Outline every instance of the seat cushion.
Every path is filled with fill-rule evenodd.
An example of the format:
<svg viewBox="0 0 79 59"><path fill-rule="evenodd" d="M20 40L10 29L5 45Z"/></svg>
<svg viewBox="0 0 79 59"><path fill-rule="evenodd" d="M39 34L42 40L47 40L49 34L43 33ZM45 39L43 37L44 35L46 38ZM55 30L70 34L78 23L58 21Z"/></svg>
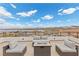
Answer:
<svg viewBox="0 0 79 59"><path fill-rule="evenodd" d="M76 50L70 48L65 45L55 45L63 52L76 52Z"/></svg>
<svg viewBox="0 0 79 59"><path fill-rule="evenodd" d="M67 39L65 40L64 41L64 45L68 46L69 48L73 49L77 48L75 47L75 43Z"/></svg>
<svg viewBox="0 0 79 59"><path fill-rule="evenodd" d="M6 50L6 53L22 53L23 51L26 47L25 45L17 45L15 48Z"/></svg>

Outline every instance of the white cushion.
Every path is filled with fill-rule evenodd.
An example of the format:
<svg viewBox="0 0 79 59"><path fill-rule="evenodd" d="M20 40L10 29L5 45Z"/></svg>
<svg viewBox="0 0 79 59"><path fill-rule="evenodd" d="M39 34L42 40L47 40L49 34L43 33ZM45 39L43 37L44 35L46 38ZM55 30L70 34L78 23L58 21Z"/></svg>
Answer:
<svg viewBox="0 0 79 59"><path fill-rule="evenodd" d="M18 42L13 42L15 41L9 43L10 50L11 49L12 49L16 47L17 43Z"/></svg>
<svg viewBox="0 0 79 59"><path fill-rule="evenodd" d="M40 40L40 36L37 36L32 39L34 40Z"/></svg>
<svg viewBox="0 0 79 59"><path fill-rule="evenodd" d="M26 46L24 45L18 45L13 49L8 49L7 48L6 53L20 53L21 52L22 53Z"/></svg>
<svg viewBox="0 0 79 59"><path fill-rule="evenodd" d="M76 48L75 50L70 48L65 45L57 45L58 48L63 52L76 52Z"/></svg>
<svg viewBox="0 0 79 59"><path fill-rule="evenodd" d="M75 43L66 39L65 41L64 39L64 45L68 46L70 48L75 49Z"/></svg>

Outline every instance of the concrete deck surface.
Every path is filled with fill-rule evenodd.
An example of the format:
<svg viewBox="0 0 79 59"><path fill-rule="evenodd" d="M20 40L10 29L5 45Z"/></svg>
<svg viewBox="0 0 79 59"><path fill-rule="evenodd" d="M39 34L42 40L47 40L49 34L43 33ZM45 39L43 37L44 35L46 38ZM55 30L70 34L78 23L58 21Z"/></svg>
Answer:
<svg viewBox="0 0 79 59"><path fill-rule="evenodd" d="M15 39L17 41L23 42L20 44L25 44L27 46L27 50L24 56L34 56L34 46L33 48L32 43L33 37L9 37L5 38L0 38L0 42L3 42L1 40L5 41L3 40ZM53 40L53 39L54 38L50 38L52 39L50 42L51 46L51 56L59 56L57 52L56 53L55 45L58 44L64 44L64 41L62 40ZM0 56L2 52L1 49L1 47L0 49ZM0 48L3 44L1 43L0 43ZM24 39L23 40L23 38L24 38ZM65 39L66 39L66 38L65 37Z"/></svg>

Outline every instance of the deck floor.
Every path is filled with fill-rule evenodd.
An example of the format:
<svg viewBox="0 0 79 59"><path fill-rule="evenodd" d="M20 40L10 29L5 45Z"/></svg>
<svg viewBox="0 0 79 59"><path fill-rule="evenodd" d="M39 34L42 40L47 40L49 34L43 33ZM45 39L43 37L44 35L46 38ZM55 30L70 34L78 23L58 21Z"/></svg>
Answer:
<svg viewBox="0 0 79 59"><path fill-rule="evenodd" d="M25 44L27 46L27 50L24 56L34 56L34 47L32 45L32 40L31 42L32 38L26 38L27 41L21 44ZM57 52L56 53L55 45L58 44L63 44L63 41L59 40L54 41L56 40L52 40L51 42L50 40L51 48L51 56L59 56ZM0 56L2 56L2 52L1 47L0 50ZM2 44L0 43L0 47L4 44ZM19 39L21 38L16 38L18 39L15 38L16 40ZM7 39L8 39L8 38L7 37ZM11 38L10 37L10 39L11 39Z"/></svg>

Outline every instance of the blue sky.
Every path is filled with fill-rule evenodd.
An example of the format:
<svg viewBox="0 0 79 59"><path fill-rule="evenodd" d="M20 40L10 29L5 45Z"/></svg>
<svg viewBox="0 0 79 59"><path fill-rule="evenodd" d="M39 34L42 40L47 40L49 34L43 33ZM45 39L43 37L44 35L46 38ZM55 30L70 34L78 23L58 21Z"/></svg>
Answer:
<svg viewBox="0 0 79 59"><path fill-rule="evenodd" d="M74 4L70 4L66 3L67 4L63 3L46 3L48 4L44 3L38 3L40 4L36 3L1 3L0 6L0 28L23 28L34 27L32 28L37 27L55 27L70 26L79 26L79 4L75 3Z"/></svg>

